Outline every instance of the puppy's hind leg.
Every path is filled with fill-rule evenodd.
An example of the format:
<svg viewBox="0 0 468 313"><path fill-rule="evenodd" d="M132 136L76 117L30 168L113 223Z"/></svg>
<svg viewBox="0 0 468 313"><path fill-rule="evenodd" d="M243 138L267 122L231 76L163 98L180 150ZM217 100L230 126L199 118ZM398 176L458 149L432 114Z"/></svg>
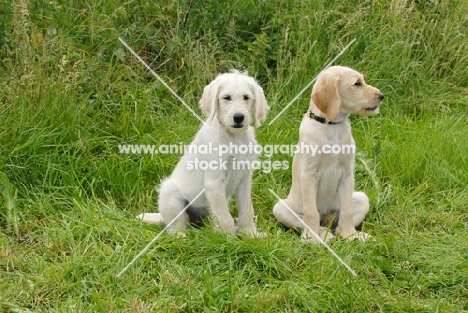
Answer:
<svg viewBox="0 0 468 313"><path fill-rule="evenodd" d="M309 232L305 228L303 220L303 213L292 213L289 208L294 209L285 202L287 201L283 199L284 203L281 201L276 204L273 209L273 213L279 222L288 228L297 229L305 229L303 233L303 237L304 241L311 242L315 242L310 240L311 236L305 234ZM329 230L328 228L320 226L317 234L322 240L326 242L334 238L333 234Z"/></svg>
<svg viewBox="0 0 468 313"><path fill-rule="evenodd" d="M369 211L370 206L369 203L369 199L365 193L361 192L353 192L352 198L353 216L353 221L354 227L357 227L362 223L366 216Z"/></svg>
<svg viewBox="0 0 468 313"><path fill-rule="evenodd" d="M273 213L279 222L283 224L285 226L289 228L304 228L303 224L301 222L298 218L299 217L302 219L302 216L296 216L290 211L282 201L280 201L275 205L273 209Z"/></svg>
<svg viewBox="0 0 468 313"><path fill-rule="evenodd" d="M353 223L355 228L360 225L369 211L370 206L368 197L365 193L361 192L353 192L352 198L353 218ZM364 241L372 237L364 232L358 231L353 234L346 239L351 240L357 239L361 241Z"/></svg>
<svg viewBox="0 0 468 313"><path fill-rule="evenodd" d="M188 225L189 219L189 215L185 212L175 220L174 220L177 215L184 209L187 204L187 200L183 198L179 190L173 183L170 179L165 179L161 184L159 190L159 196L158 203L160 215L161 215L163 220L166 225L172 222L172 223L167 230L168 233L173 234L177 234L184 235L184 230Z"/></svg>

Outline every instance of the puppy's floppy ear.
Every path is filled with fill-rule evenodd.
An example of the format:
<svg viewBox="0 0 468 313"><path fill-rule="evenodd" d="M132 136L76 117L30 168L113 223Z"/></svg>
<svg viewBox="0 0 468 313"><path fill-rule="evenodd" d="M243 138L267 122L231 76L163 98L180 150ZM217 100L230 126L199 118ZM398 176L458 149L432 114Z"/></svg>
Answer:
<svg viewBox="0 0 468 313"><path fill-rule="evenodd" d="M339 93L339 84L341 83L341 79L338 75L330 73L325 73L321 73L315 84L312 92L311 101L316 105L319 110L325 114L327 119L331 121L335 118L339 111L341 101Z"/></svg>
<svg viewBox="0 0 468 313"><path fill-rule="evenodd" d="M212 120L215 116L218 105L219 85L220 85L219 77L213 81L208 85L204 89L202 97L200 101L199 100L200 107L204 113L208 116L208 120Z"/></svg>
<svg viewBox="0 0 468 313"><path fill-rule="evenodd" d="M263 89L257 84L253 78L252 79L253 92L255 99L254 98L253 108L255 119L255 125L256 127L260 126L262 122L266 119L267 111L268 113L269 108Z"/></svg>

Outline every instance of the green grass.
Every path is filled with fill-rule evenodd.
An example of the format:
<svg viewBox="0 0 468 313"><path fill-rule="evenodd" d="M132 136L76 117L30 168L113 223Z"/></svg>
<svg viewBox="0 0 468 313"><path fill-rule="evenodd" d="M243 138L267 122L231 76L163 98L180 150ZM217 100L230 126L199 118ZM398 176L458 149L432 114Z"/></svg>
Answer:
<svg viewBox="0 0 468 313"><path fill-rule="evenodd" d="M468 234L468 131L466 115L468 99L468 34L467 1L335 1L103 1L0 1L0 312L468 312ZM356 188L370 195L372 208L362 228L375 239L365 243L334 240L330 246L359 274L354 278L325 248L301 243L298 234L282 228L270 212L276 201L269 188L285 197L291 185L291 171L255 172L252 195L261 229L269 234L268 239L230 238L209 228L189 230L185 240L165 234L120 277L116 276L163 228L140 224L133 216L142 212L157 210L155 185L173 169L179 155L119 155L118 144L170 144L189 143L201 124L116 40L123 37L196 112L203 88L218 72L236 68L249 71L262 84L271 108L268 121L256 131L260 144L296 144L298 137L298 126L309 101L310 91L304 93L271 127L266 125L353 37L358 40L336 61L365 73L367 82L381 89L386 96L380 115L370 118L352 117L354 137L357 143ZM292 161L290 156L277 154L271 160Z"/></svg>

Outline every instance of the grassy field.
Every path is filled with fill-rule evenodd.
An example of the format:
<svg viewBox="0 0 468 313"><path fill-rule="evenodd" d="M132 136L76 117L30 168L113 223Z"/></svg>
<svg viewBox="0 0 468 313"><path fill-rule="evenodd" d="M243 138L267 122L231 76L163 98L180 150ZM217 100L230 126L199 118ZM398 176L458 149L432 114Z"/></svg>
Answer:
<svg viewBox="0 0 468 313"><path fill-rule="evenodd" d="M144 1L0 0L0 312L468 312L468 116L468 0L288 1ZM299 234L283 229L270 212L276 201L269 188L285 197L291 185L290 170L255 171L252 195L260 229L268 233L268 239L230 238L210 228L189 230L184 240L164 234L123 275L116 276L163 228L140 224L134 215L157 209L155 185L172 170L180 155L119 154L118 144L189 144L201 123L121 45L117 37L121 37L199 114L198 102L204 87L220 72L235 68L249 71L264 88L271 109L267 121L256 131L260 144L296 144L300 121L309 104L310 89L269 127L267 123L355 37L357 41L334 63L359 69L369 82L386 94L380 115L370 118L352 118L353 132L357 145L356 188L370 195L372 208L362 228L376 239L365 243L334 240L330 247L359 274L355 277L323 247L300 243ZM270 159L291 162L291 156L277 153Z"/></svg>

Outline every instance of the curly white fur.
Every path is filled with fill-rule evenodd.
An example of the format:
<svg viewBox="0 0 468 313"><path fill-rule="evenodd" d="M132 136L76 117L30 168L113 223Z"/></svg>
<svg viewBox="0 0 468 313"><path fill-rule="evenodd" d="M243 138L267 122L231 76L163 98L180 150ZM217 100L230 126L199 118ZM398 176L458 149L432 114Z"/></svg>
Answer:
<svg viewBox="0 0 468 313"><path fill-rule="evenodd" d="M245 233L251 236L263 236L257 232L254 220L254 212L251 199L251 190L252 170L248 167L241 169L233 168L233 160L251 162L258 158L254 153L242 154L234 148L220 156L217 152L212 154L188 150L180 160L171 175L159 185L159 213L145 213L138 216L145 222L157 224L169 224L203 188L207 190L167 229L169 233L183 233L184 228L191 222L196 223L210 215L214 217L222 231L230 234ZM206 122L198 132L190 145L199 146L211 144L213 151L218 151L220 146L233 145L256 145L254 130L250 125L253 117L257 126L266 118L268 107L263 90L252 77L237 71L218 75L204 90L200 104L201 109L207 114L208 118ZM237 227L230 213L229 200L234 195L239 213ZM196 163L212 164L213 167L204 170L193 168Z"/></svg>

